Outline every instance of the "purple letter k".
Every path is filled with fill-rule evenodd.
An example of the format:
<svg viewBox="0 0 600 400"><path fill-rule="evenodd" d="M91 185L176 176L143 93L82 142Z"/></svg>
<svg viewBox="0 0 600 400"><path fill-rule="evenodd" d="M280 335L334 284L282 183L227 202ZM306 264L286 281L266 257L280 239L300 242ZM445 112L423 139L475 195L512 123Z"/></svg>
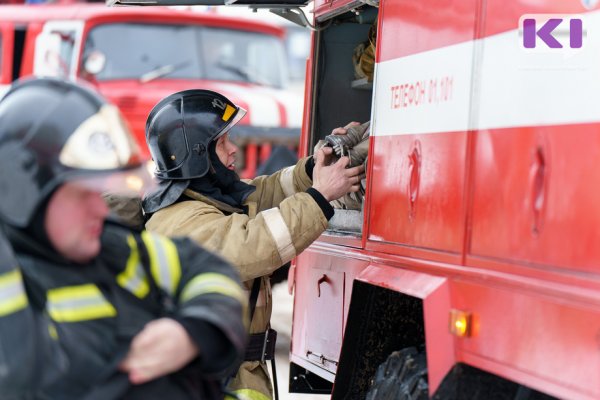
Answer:
<svg viewBox="0 0 600 400"><path fill-rule="evenodd" d="M523 19L523 41L525 48L536 48L536 35L550 48L562 48L563 46L552 36L552 32L562 21L562 19L553 18L546 21L544 25L536 32L536 19Z"/></svg>

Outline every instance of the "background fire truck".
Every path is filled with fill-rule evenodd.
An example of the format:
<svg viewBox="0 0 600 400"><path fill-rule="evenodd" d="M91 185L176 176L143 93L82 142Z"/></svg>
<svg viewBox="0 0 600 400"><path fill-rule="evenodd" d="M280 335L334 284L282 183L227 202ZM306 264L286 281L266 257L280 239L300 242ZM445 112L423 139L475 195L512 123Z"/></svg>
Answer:
<svg viewBox="0 0 600 400"><path fill-rule="evenodd" d="M372 122L365 200L361 211L337 210L327 233L297 258L288 283L295 288L295 300L290 385L293 390L331 392L334 399L391 398L541 398L600 399L600 168L600 108L597 101L600 91L600 10L595 0L486 1L480 0L367 0L315 0L313 44L309 63L300 154L311 154L314 145L334 128L353 120ZM373 19L377 21L375 80L355 80L352 54L358 43L365 41ZM294 15L301 1L284 5L285 0L275 2ZM235 4L249 4L254 0L240 0ZM116 0L120 3L137 3L133 0Z"/></svg>
<svg viewBox="0 0 600 400"><path fill-rule="evenodd" d="M0 91L5 91L13 80L30 74L85 79L121 109L146 156L149 157L144 134L145 121L150 110L162 97L177 91L192 88L203 88L219 91L248 110L248 116L232 133L242 148L239 165L241 177L253 177L260 163L268 160L274 144L296 149L299 140L302 110L302 94L288 90L288 72L284 44L285 30L272 24L240 18L165 8L109 8L102 4L65 3L67 4L0 5Z"/></svg>

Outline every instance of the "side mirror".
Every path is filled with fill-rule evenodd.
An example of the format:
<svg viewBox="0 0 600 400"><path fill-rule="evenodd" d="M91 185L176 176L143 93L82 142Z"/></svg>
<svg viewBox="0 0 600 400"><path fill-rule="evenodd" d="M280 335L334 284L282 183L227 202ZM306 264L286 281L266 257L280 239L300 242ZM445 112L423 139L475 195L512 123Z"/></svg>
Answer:
<svg viewBox="0 0 600 400"><path fill-rule="evenodd" d="M100 51L94 50L85 59L83 67L86 72L91 75L95 75L101 72L105 68L106 64L106 56Z"/></svg>

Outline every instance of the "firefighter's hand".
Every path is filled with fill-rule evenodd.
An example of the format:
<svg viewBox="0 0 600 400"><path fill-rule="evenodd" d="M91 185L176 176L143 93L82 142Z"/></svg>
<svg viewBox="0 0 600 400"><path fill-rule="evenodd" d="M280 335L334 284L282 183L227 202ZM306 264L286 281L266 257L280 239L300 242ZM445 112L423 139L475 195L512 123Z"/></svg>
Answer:
<svg viewBox="0 0 600 400"><path fill-rule="evenodd" d="M141 384L176 371L182 368L198 355L199 350L186 331L180 323L172 319L162 318L149 322L141 332L135 336L130 346L129 353L119 366L122 371L128 373L130 381L134 384Z"/></svg>
<svg viewBox="0 0 600 400"><path fill-rule="evenodd" d="M344 135L347 133L347 129L353 126L361 125L361 123L360 122L352 121L345 126L343 127L339 127L332 130L331 134L334 135Z"/></svg>
<svg viewBox="0 0 600 400"><path fill-rule="evenodd" d="M317 190L329 201L335 200L343 196L349 192L357 192L359 189L361 176L364 171L364 166L360 165L352 168L347 168L350 161L348 157L342 157L334 163L330 164L332 158L333 150L331 147L320 148L316 155L315 166L313 172L313 188Z"/></svg>

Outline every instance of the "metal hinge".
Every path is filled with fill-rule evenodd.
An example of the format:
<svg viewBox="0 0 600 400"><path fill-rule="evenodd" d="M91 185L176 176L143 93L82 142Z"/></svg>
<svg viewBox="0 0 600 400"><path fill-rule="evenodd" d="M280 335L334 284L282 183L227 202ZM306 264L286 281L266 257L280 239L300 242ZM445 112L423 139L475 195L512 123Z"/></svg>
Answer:
<svg viewBox="0 0 600 400"><path fill-rule="evenodd" d="M338 363L337 361L330 359L326 358L325 356L321 354L315 353L309 350L307 350L306 355L310 362L311 361L316 361L320 363L320 364L324 366L328 363L328 364L332 364L337 367Z"/></svg>

